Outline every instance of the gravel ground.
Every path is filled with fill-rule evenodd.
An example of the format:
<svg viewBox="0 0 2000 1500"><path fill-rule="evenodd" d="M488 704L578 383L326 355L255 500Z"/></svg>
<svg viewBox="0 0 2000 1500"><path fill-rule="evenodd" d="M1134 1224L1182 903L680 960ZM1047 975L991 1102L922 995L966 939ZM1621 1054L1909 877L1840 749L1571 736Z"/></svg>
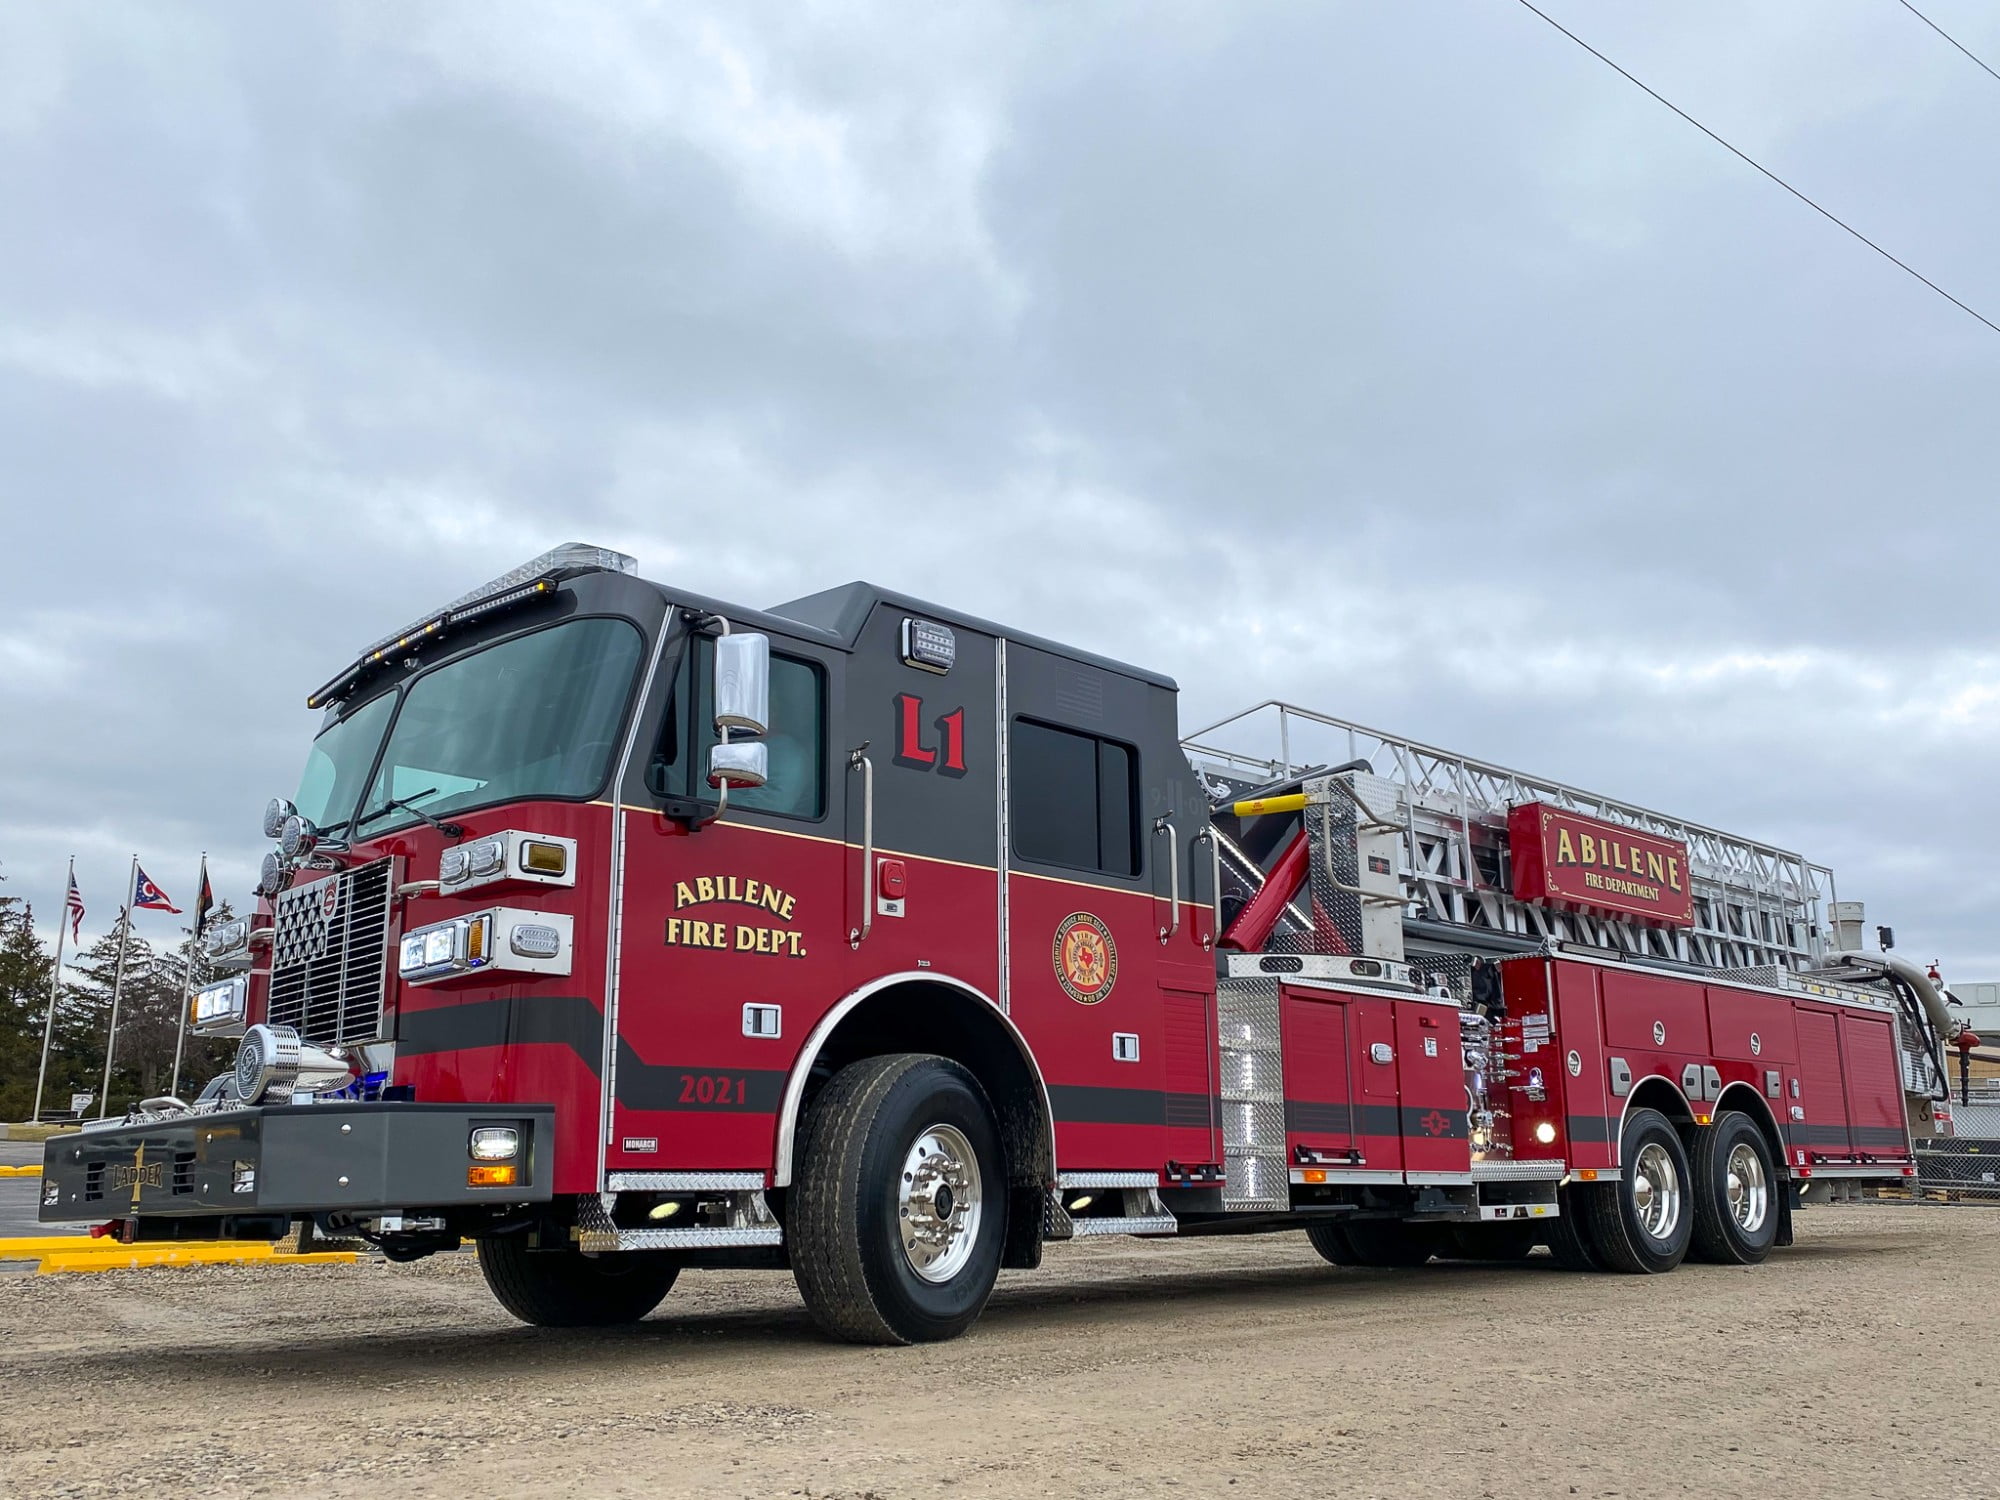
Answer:
<svg viewBox="0 0 2000 1500"><path fill-rule="evenodd" d="M689 1272L651 1320L611 1333L525 1330L498 1311L465 1253L408 1267L214 1268L0 1279L0 1496L125 1494L486 1496L522 1494L870 1497L1179 1495L1992 1496L1992 1466L1965 1426L1995 1370L1985 1337L1954 1337L1970 1295L2000 1279L2000 1215L1978 1208L1865 1205L1802 1214L1799 1245L1757 1269L1690 1266L1664 1279L1566 1275L1540 1256L1519 1267L1435 1266L1408 1272L1338 1270L1320 1263L1301 1235L1159 1243L1097 1241L1053 1247L1043 1271L1007 1274L983 1321L962 1341L913 1349L850 1349L818 1338L785 1275Z"/></svg>

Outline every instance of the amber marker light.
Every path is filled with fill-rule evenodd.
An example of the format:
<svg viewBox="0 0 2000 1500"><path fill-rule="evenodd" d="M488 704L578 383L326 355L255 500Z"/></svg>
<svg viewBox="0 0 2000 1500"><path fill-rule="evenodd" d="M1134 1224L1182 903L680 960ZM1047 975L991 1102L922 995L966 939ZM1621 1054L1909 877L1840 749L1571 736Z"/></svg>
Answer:
<svg viewBox="0 0 2000 1500"><path fill-rule="evenodd" d="M469 1187L508 1187L516 1184L518 1175L516 1166L512 1164L477 1164L469 1167L466 1180Z"/></svg>
<svg viewBox="0 0 2000 1500"><path fill-rule="evenodd" d="M1590 1182L1596 1181L1599 1175L1597 1169L1579 1169L1575 1174L1576 1178L1581 1181Z"/></svg>
<svg viewBox="0 0 2000 1500"><path fill-rule="evenodd" d="M1323 1169L1307 1169L1302 1174L1303 1182L1307 1184L1323 1184L1327 1182L1327 1172Z"/></svg>
<svg viewBox="0 0 2000 1500"><path fill-rule="evenodd" d="M567 872L567 851L563 845L531 840L523 843L520 858L524 869L537 873L559 876Z"/></svg>

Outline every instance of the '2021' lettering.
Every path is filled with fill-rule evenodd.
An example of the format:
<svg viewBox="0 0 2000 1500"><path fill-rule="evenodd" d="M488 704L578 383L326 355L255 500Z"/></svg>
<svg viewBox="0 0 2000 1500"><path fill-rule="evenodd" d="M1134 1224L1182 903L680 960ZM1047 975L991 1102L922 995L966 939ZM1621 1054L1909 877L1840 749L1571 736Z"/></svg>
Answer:
<svg viewBox="0 0 2000 1500"><path fill-rule="evenodd" d="M747 1080L739 1075L703 1074L684 1074L680 1074L681 1088L678 1102L682 1104L723 1105L744 1105L747 1101Z"/></svg>

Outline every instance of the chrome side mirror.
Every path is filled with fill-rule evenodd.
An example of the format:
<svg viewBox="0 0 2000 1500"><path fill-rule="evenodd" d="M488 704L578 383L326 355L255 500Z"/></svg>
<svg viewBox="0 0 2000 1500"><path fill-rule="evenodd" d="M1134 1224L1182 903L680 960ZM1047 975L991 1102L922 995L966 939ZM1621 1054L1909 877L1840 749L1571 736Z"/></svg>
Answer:
<svg viewBox="0 0 2000 1500"><path fill-rule="evenodd" d="M760 742L734 742L712 746L709 757L708 782L712 788L721 788L726 781L730 787L746 789L765 786L768 776L768 747Z"/></svg>
<svg viewBox="0 0 2000 1500"><path fill-rule="evenodd" d="M715 642L713 697L716 729L720 733L736 732L758 737L768 732L769 717L770 650L768 637L758 633L720 635Z"/></svg>

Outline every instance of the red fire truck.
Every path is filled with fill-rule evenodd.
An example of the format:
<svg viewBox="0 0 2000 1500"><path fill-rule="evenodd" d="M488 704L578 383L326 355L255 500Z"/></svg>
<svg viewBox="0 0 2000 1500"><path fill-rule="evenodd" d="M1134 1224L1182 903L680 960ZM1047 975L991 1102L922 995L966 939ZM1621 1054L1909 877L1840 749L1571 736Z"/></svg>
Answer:
<svg viewBox="0 0 2000 1500"><path fill-rule="evenodd" d="M273 802L255 915L208 935L219 979L193 998L196 1031L242 1037L234 1069L193 1101L159 1098L47 1148L42 1218L98 1222L127 1239L278 1237L300 1220L407 1260L475 1240L484 1276L509 1311L540 1325L642 1318L688 1266L789 1268L817 1322L839 1338L894 1343L953 1337L977 1318L1002 1267L1034 1268L1048 1240L1302 1229L1329 1261L1370 1266L1521 1258L1543 1244L1570 1268L1663 1273L1688 1256L1749 1264L1789 1241L1795 1208L1850 1181L1912 1176L1912 1131L1943 1131L1945 1008L1924 972L1861 946L1859 906L1835 901L1831 873L1780 850L1275 703L1182 739L1170 679L860 583L759 612L643 581L620 553L560 547L368 648L307 700L325 715L294 799Z"/></svg>

